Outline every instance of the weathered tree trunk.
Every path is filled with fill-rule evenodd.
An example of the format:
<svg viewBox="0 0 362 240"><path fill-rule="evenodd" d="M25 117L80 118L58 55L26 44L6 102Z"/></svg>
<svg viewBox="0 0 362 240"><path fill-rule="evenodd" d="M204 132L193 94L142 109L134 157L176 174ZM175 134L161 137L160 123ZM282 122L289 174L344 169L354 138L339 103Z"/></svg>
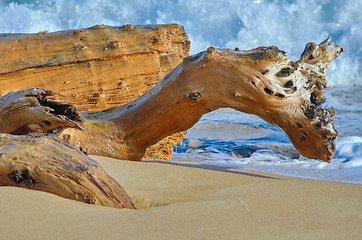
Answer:
<svg viewBox="0 0 362 240"><path fill-rule="evenodd" d="M126 208L135 209L131 199L119 184L105 172L103 168L96 162L82 153L65 141L57 137L53 134L33 134L17 136L8 134L0 134L0 186L14 186L43 191L51 193L67 198L87 203L119 208Z"/></svg>
<svg viewBox="0 0 362 240"><path fill-rule="evenodd" d="M321 108L326 99L322 96L322 90L328 85L325 77L330 63L343 52L342 47L335 45L330 45L331 37L320 44L308 43L299 61L295 61L286 57L285 52L273 47L262 47L247 51L210 48L206 51L186 58L180 65L167 75L153 88L139 98L125 105L87 116L88 120L93 117L95 121L85 121L85 131L72 128L65 129L62 134L69 142L82 148L92 154L98 154L122 159L141 160L146 148L164 137L174 133L188 129L198 122L202 115L219 108L233 108L240 111L257 115L266 121L283 129L297 150L306 157L330 162L334 155L337 133L333 125L333 109Z"/></svg>
<svg viewBox="0 0 362 240"><path fill-rule="evenodd" d="M191 128L203 115L218 108L229 107L244 112L257 115L266 121L282 128L298 151L303 155L309 158L331 161L334 154L337 135L333 125L333 109L325 109L321 107L325 99L322 95L322 90L326 85L325 75L327 71L329 63L342 53L342 47L335 45L330 45L330 38L319 45L309 42L299 61L294 61L286 57L284 52L274 47L263 47L247 51L210 48L206 51L186 58L180 65L162 79L156 86L136 100L119 107L115 107L104 111L91 113L84 115L86 119L82 125L83 130L79 130L78 126L71 128L64 126L61 136L75 146L87 153L112 157L120 159L141 160L147 147L168 135Z"/></svg>
<svg viewBox="0 0 362 240"><path fill-rule="evenodd" d="M59 101L72 102L81 112L88 111L97 111L127 103L137 98L156 84L164 76L179 64L188 54L190 44L183 28L177 24L136 26L128 25L117 27L102 25L80 30L72 30L49 33L10 35L0 38L0 48L1 52L0 65L0 96L11 91L16 91L27 88L36 87L51 89L56 93L54 97Z"/></svg>
<svg viewBox="0 0 362 240"><path fill-rule="evenodd" d="M99 25L86 29L64 31L52 33L25 34L0 36L0 48L1 52L0 65L0 96L12 91L35 87L54 90L55 94L51 97L57 101L70 102L76 106L79 111L97 111L124 104L134 100L153 87L164 76L179 64L188 54L190 43L183 27L176 24L168 24L166 25L155 25L139 26L125 25L121 27L115 27ZM148 149L148 157L169 158L172 151L172 145L182 140L185 133L175 135Z"/></svg>

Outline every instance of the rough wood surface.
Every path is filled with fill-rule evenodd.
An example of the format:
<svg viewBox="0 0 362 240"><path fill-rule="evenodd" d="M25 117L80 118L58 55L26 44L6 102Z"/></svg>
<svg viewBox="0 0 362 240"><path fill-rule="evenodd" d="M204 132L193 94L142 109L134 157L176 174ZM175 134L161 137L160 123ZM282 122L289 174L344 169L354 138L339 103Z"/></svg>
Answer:
<svg viewBox="0 0 362 240"><path fill-rule="evenodd" d="M287 58L284 52L274 47L262 47L246 51L210 48L205 51L184 59L182 63L162 79L156 86L140 97L129 103L102 111L85 114L83 119L72 105L58 102L48 98L53 93L38 88L28 89L6 95L0 98L0 132L18 134L38 132L53 132L49 135L41 133L17 136L6 134L0 134L0 185L17 186L50 192L68 198L90 203L122 208L134 208L131 200L118 183L108 176L98 164L83 153L93 154L131 160L141 160L145 153L146 148L168 135L188 129L198 122L202 115L218 108L229 107L244 112L257 115L266 121L283 129L297 150L306 157L330 162L335 152L337 133L333 125L334 110L321 107L325 100L321 91L328 85L325 77L330 63L343 52L342 47L330 44L330 38L320 44L308 43L298 62ZM56 133L65 140L57 138Z"/></svg>
<svg viewBox="0 0 362 240"><path fill-rule="evenodd" d="M0 96L12 91L16 91L27 88L38 87L45 89L52 89L55 93L53 99L64 102L71 102L81 112L102 110L127 103L135 99L153 87L164 76L181 62L183 58L188 56L190 44L184 28L176 24L168 24L164 25L155 25L139 26L125 25L121 27L114 27L103 25L98 25L87 29L63 31L52 33L25 34L0 36ZM172 153L172 146L182 141L185 131L164 140L148 149L146 157L169 159Z"/></svg>
<svg viewBox="0 0 362 240"><path fill-rule="evenodd" d="M297 150L306 157L330 162L335 152L336 139L338 134L333 125L333 108L328 109L321 107L325 100L322 91L327 85L325 77L329 63L341 54L343 50L340 46L330 44L331 38L318 45L312 43L308 43L299 61L295 61L286 57L285 52L273 47L262 47L246 51L210 48L206 51L186 58L180 65L167 75L152 89L137 99L127 104L102 111L84 114L83 131L76 128L66 128L61 132L61 136L75 146L87 153L129 160L141 160L145 153L146 148L161 139L171 134L188 129L198 122L202 115L215 109L229 107L244 112L257 115L266 121L283 129Z"/></svg>
<svg viewBox="0 0 362 240"><path fill-rule="evenodd" d="M189 43L186 33L181 26L174 24L160 25L138 26L126 25L119 28L103 25L81 30L72 30L50 33L12 35L0 38L0 48L1 52L0 65L0 95L12 91L17 91L25 88L38 87L52 90L56 92L55 98L60 101L71 102L82 112L102 110L114 106L121 105L135 99L155 85L160 79L180 63L184 57L188 57Z"/></svg>
<svg viewBox="0 0 362 240"><path fill-rule="evenodd" d="M65 129L62 134L68 141L79 146L93 154L99 154L122 159L137 160L141 159L147 147L166 136L189 128L199 121L202 115L215 109L228 107L244 112L257 115L266 121L283 129L297 150L303 155L312 159L319 159L330 162L336 150L335 145L338 132L334 129L333 120L334 113L333 108L327 109L321 106L326 101L321 91L328 85L325 77L330 63L343 52L342 47L330 44L331 37L320 44L308 43L299 61L295 61L287 57L284 52L275 47L262 47L246 51L210 48L206 51L186 58L180 65L167 75L153 88L139 98L127 104L106 111L93 114L94 122L87 122L83 131L72 128Z"/></svg>
<svg viewBox="0 0 362 240"><path fill-rule="evenodd" d="M129 160L141 160L145 153L146 148L167 136L188 129L198 122L202 115L215 109L229 107L244 112L257 115L266 121L283 129L297 150L306 157L330 162L335 152L336 139L338 134L333 125L334 110L321 107L325 100L321 92L327 85L325 77L330 63L342 53L343 49L337 45L330 45L330 38L320 44L308 43L299 61L295 61L286 57L285 52L273 47L262 47L246 51L210 48L206 51L184 59L182 63L167 75L153 88L137 99L124 105L99 112L95 112L84 115L82 130L76 127L60 126L60 136L81 150L87 153Z"/></svg>
<svg viewBox="0 0 362 240"><path fill-rule="evenodd" d="M13 186L53 193L62 197L92 204L118 208L126 208L135 209L135 208L130 198L120 185L114 179L109 176L99 164L76 149L65 141L57 137L53 134L37 134L21 135L17 136L8 134L0 134L0 186Z"/></svg>
<svg viewBox="0 0 362 240"><path fill-rule="evenodd" d="M47 98L54 95L53 91L36 88L30 88L14 92L11 92L0 98L0 133L6 133L20 135L37 132L44 133L57 133L64 128L76 128L82 130L82 124L83 120L76 108L71 103L64 103Z"/></svg>

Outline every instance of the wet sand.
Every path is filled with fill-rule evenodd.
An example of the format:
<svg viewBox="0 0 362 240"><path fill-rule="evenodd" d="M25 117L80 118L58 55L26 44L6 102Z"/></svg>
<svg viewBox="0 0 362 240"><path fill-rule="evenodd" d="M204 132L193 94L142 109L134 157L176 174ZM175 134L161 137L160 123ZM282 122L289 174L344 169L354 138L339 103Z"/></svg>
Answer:
<svg viewBox="0 0 362 240"><path fill-rule="evenodd" d="M99 157L94 157L105 169L113 177L122 185L132 198L139 210L117 209L86 204L66 199L47 193L11 187L0 187L0 239L359 239L362 234L362 185L295 178L254 171L198 165L182 165L164 161L131 162Z"/></svg>

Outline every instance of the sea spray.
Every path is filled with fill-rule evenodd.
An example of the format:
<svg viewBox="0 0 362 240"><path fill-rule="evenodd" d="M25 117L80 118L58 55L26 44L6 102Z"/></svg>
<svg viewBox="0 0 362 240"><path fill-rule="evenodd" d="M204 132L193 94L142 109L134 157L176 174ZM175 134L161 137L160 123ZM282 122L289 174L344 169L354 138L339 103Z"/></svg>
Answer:
<svg viewBox="0 0 362 240"><path fill-rule="evenodd" d="M230 0L226 5L224 1L210 0L151 0L145 1L137 0L131 1L117 0L113 1L91 0L4 0L0 1L0 33L31 33L89 27L98 24L104 24L120 26L126 24L149 24L178 23L184 26L191 40L191 54L204 50L210 46L218 47L239 48L245 50L263 45L267 46L274 45L286 51L289 57L297 59L308 41L321 42L329 36L333 36L335 44L343 45L345 54L333 63L328 77L330 86L361 86L362 64L362 47L360 43L362 36L362 16L360 12L362 5L362 0L267 0L244 1Z"/></svg>

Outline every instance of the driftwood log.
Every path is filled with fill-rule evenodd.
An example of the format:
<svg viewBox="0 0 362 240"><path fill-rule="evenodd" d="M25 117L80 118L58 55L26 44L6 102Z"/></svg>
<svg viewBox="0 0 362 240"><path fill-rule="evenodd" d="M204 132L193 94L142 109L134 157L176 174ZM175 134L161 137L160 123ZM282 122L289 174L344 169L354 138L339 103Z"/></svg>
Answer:
<svg viewBox="0 0 362 240"><path fill-rule="evenodd" d="M326 101L321 91L328 85L325 77L330 63L343 52L342 47L330 44L331 37L320 44L308 43L298 62L287 58L284 52L275 47L262 47L247 51L209 48L207 51L185 58L181 64L166 76L153 88L139 98L122 106L87 115L86 119L93 119L84 122L84 131L76 128L67 128L61 133L61 137L90 154L96 154L120 159L141 160L147 147L168 135L188 129L198 122L202 115L219 108L232 108L247 113L257 115L266 121L283 129L297 150L306 157L313 159L319 159L330 162L336 151L335 147L337 134L333 124L334 108L327 109L321 106Z"/></svg>
<svg viewBox="0 0 362 240"><path fill-rule="evenodd" d="M183 27L176 24L168 24L164 25L153 25L139 26L125 25L121 27L113 27L105 25L98 25L87 29L71 30L49 33L28 34L0 36L0 48L1 52L0 65L0 81L1 85L0 96L12 91L35 87L51 89L55 92L54 98L59 101L70 102L82 112L89 111L97 111L124 104L134 100L158 83L160 79L178 65L188 55L190 43Z"/></svg>
<svg viewBox="0 0 362 240"><path fill-rule="evenodd" d="M121 197L114 200L109 191L113 192L113 187L99 186L97 179L109 178L95 162L88 159L79 164L77 159L69 158L74 164L68 163L69 156L64 146L77 152L74 158L85 158L84 153L138 161L142 159L148 146L169 135L190 128L206 113L219 108L229 107L244 112L257 115L266 121L283 129L297 150L306 157L330 162L335 152L337 133L333 125L334 110L321 107L325 100L321 92L327 85L325 77L329 64L342 53L343 49L337 45L330 45L330 38L320 44L308 43L298 62L287 58L284 52L275 47L262 47L247 51L209 48L204 52L185 58L181 64L168 74L153 88L132 102L102 111L86 113L82 117L73 105L58 102L49 98L53 92L37 88L28 89L8 94L0 98L0 132L7 133L1 135L3 142L0 146L0 157L4 159L0 169L1 185L46 186L39 189L74 199L82 199L87 202L101 202L97 192L93 198L74 189L83 188L79 182L86 181L86 186L96 191L105 188L104 198L108 205L119 203L123 207L134 207L120 186L116 187ZM50 187L48 182L52 182L63 169L79 174L77 179L83 179L72 186L72 195L62 187L67 185L60 181L58 187ZM35 132L55 134L42 141L33 140L41 137L31 135L16 137L8 134L28 134ZM44 143L35 145L34 151L42 153L44 161L33 162L37 156L29 154L28 148L35 142ZM47 161L47 155L54 156L54 152L60 159L57 169ZM75 148L57 139L56 135L72 144ZM67 175L72 183L74 176ZM23 139L29 139L25 145ZM95 168L86 167L93 164Z"/></svg>
<svg viewBox="0 0 362 240"><path fill-rule="evenodd" d="M0 96L12 91L35 87L50 88L56 92L31 89L10 94L3 98L0 105L0 132L19 134L26 132L47 132L56 133L65 127L76 127L81 130L81 118L73 105L82 111L95 111L126 103L135 99L154 86L165 75L180 63L188 54L190 43L183 27L176 24L136 26L128 25L116 27L100 25L87 29L63 31L54 33L22 34L0 34ZM2 134L0 147L1 157L5 164L1 170L1 185L20 186L27 187L26 181L13 181L13 172L21 174L25 171L36 184L29 188L51 192L64 197L114 207L132 207L119 186L99 167L93 167L92 171L78 171L80 182L76 183L71 173L75 173L67 162L72 161L88 165L90 160L80 154L74 154L74 159L65 158L60 152L65 151L72 153L73 149L60 148L60 142L55 142L47 136L41 137L42 141L37 141L40 145L49 140L50 149L44 151L41 158L45 163L39 163L21 147L34 141L28 136L14 138ZM146 157L169 159L172 152L172 146L183 139L185 132L170 136L147 150ZM12 146L11 151L19 155L22 162L28 162L28 167L23 166L18 158L10 158L8 139L22 142ZM45 160L48 153L57 159L56 167L51 169ZM95 188L88 182L98 178L104 185L98 185L99 189ZM57 172L68 172L62 181L56 180ZM108 191L110 187L115 190L113 200ZM58 182L58 188L49 186L49 182ZM31 168L40 164L44 168L37 168L37 173ZM11 168L6 168L6 161L12 162ZM72 102L72 104L62 103L58 101ZM62 184L68 191L62 190ZM41 170L44 174L38 174ZM54 153L49 152L54 149Z"/></svg>
<svg viewBox="0 0 362 240"><path fill-rule="evenodd" d="M103 25L99 25L86 29L61 31L53 33L44 32L36 34L14 34L0 35L0 48L1 52L0 65L0 96L12 91L36 87L54 90L53 99L64 102L70 102L81 112L102 110L127 103L137 98L157 84L159 80L179 64L188 54L190 44L184 28L176 24L167 24L165 25L155 25L139 26L125 25L121 27L114 27ZM171 136L148 149L146 157L169 159L174 145L182 140L185 133Z"/></svg>
<svg viewBox="0 0 362 240"><path fill-rule="evenodd" d="M288 59L284 52L275 47L262 47L247 51L209 48L207 51L185 58L181 64L168 74L153 88L137 99L127 104L102 111L85 114L83 119L72 111L58 111L52 101L46 101L47 91L34 98L36 108L43 108L42 123L38 118L38 114L34 114L36 119L32 123L16 122L7 123L0 131L13 124L11 131L23 134L34 132L53 131L85 153L138 161L144 156L146 148L167 136L177 132L186 130L198 122L202 115L215 109L228 107L244 112L257 115L266 121L283 129L297 150L306 157L330 162L335 152L337 133L333 125L334 110L321 107L325 100L321 92L327 85L325 77L329 63L342 53L342 48L337 45L330 45L330 38L320 44L308 43L299 61ZM16 111L4 109L1 114L11 119L11 114L22 115ZM56 115L55 126L49 115ZM60 121L64 121L64 127L58 125ZM3 101L12 96L3 96ZM43 91L39 89L24 91Z"/></svg>
<svg viewBox="0 0 362 240"><path fill-rule="evenodd" d="M98 163L85 155L68 143L52 134L32 134L19 136L7 134L0 134L0 186L14 186L49 192L63 197L87 203L119 208L126 208L135 209L130 198L120 185L120 184L110 177Z"/></svg>

